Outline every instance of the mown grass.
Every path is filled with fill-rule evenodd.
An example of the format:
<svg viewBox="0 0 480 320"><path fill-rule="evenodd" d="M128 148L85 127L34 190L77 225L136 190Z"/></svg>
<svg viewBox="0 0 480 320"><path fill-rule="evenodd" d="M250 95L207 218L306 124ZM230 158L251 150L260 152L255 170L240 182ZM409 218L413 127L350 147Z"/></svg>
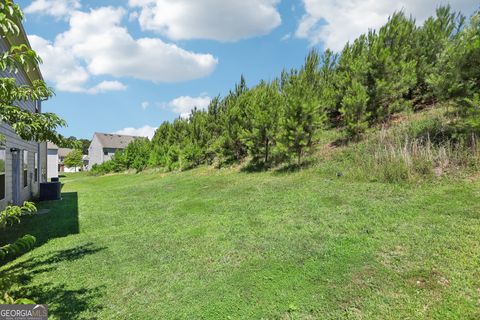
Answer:
<svg viewBox="0 0 480 320"><path fill-rule="evenodd" d="M39 247L0 268L2 289L14 296L27 297L49 305L53 319L479 319L480 313L480 185L479 179L455 180L439 179L418 184L359 181L315 167L292 173L272 172L244 173L234 169L201 168L181 173L162 174L151 172L94 177L74 173L64 179L65 200L40 205L52 209L47 215L28 218L1 239L29 232L41 239Z"/></svg>

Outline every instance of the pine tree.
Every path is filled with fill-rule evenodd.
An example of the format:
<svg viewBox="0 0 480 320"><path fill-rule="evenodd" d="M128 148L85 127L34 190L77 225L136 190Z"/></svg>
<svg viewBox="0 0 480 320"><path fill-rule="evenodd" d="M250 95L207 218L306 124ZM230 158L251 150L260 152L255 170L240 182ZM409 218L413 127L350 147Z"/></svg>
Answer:
<svg viewBox="0 0 480 320"><path fill-rule="evenodd" d="M324 53L321 58L321 66L319 71L320 81L320 91L319 95L322 106L321 112L326 112L329 118L332 122L336 122L336 117L340 116L339 115L338 108L340 97L338 93L338 74L337 70L338 64L338 55L327 49Z"/></svg>
<svg viewBox="0 0 480 320"><path fill-rule="evenodd" d="M357 137L365 131L369 124L371 114L368 111L369 94L368 85L374 86L373 81L369 81L369 73L372 67L368 57L368 45L367 36L361 35L352 45L347 44L343 50L338 66L336 79L338 90L337 94L338 104L338 112L340 115L344 126L349 137Z"/></svg>
<svg viewBox="0 0 480 320"><path fill-rule="evenodd" d="M367 107L369 98L366 88L360 82L355 79L354 78L345 91L342 99L340 112L344 120L347 132L352 137L357 137L368 128L368 124L367 120L370 115L367 111Z"/></svg>
<svg viewBox="0 0 480 320"><path fill-rule="evenodd" d="M283 115L280 121L281 130L279 148L279 153L284 152L287 158L296 158L298 164L300 164L304 155L311 152L315 144L315 135L326 119L326 115L325 110L321 107L320 96L320 79L318 70L320 58L317 52L313 50L307 57L305 63L300 72L291 72L288 77L282 77L283 111Z"/></svg>
<svg viewBox="0 0 480 320"><path fill-rule="evenodd" d="M428 18L415 34L415 55L417 62L417 84L413 92L413 99L415 104L422 105L435 102L437 98L433 88L428 84L428 77L435 73L435 69L439 67L439 58L449 44L463 27L465 23L465 17L459 13L452 11L450 6L440 7L436 10L436 16Z"/></svg>
<svg viewBox="0 0 480 320"><path fill-rule="evenodd" d="M253 158L254 162L263 161L264 164L270 164L272 156L272 149L275 147L278 136L279 124L279 119L282 115L282 103L278 82L268 83L262 81L259 85L242 96L245 103L246 122L250 122L243 131L242 136L242 140L247 147L250 154Z"/></svg>
<svg viewBox="0 0 480 320"><path fill-rule="evenodd" d="M242 131L246 129L245 114L245 100L240 98L248 91L244 77L242 76L239 84L236 85L234 91L229 93L223 100L221 104L222 116L220 120L223 128L223 131L217 142L219 151L218 155L227 161L238 161L244 158L247 154L247 148L241 138Z"/></svg>
<svg viewBox="0 0 480 320"><path fill-rule="evenodd" d="M476 12L472 17L469 24L462 30L458 34L445 48L443 52L440 56L438 63L426 81L432 86L437 97L445 101L450 101L457 107L456 109L463 120L458 124L461 132L469 134L471 133L480 134L480 34L480 12Z"/></svg>
<svg viewBox="0 0 480 320"><path fill-rule="evenodd" d="M368 109L373 121L381 121L388 118L393 114L411 107L409 93L416 85L416 68L417 62L414 49L414 42L416 29L415 22L412 18L406 18L403 12L397 12L392 15L389 20L377 33L371 31L368 38L368 59L370 62L370 67L368 73L369 108Z"/></svg>

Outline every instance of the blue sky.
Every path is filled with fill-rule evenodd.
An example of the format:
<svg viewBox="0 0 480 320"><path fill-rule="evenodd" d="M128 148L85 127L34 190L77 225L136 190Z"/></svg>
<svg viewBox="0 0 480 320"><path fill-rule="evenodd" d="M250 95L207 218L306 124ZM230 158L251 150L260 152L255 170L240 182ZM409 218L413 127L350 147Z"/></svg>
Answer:
<svg viewBox="0 0 480 320"><path fill-rule="evenodd" d="M102 0L24 0L16 2L26 11L25 28L33 46L44 60L41 70L49 85L55 89L56 96L43 104L44 111L55 112L68 122L68 127L60 130L63 135L90 138L95 131L148 135L163 121L170 121L185 114L195 106L202 108L216 95L225 95L243 74L251 87L261 79L274 79L282 70L299 67L310 48L315 47L321 51L327 47L339 50L345 42L372 28L376 28L385 22L393 11L402 9L414 15L420 22L433 13L435 8L444 2L431 0L421 1L405 0L392 3L388 0L367 1L355 0L294 0L290 1L270 0L126 0L122 1ZM469 15L479 5L473 0L458 0L451 3L453 7Z"/></svg>

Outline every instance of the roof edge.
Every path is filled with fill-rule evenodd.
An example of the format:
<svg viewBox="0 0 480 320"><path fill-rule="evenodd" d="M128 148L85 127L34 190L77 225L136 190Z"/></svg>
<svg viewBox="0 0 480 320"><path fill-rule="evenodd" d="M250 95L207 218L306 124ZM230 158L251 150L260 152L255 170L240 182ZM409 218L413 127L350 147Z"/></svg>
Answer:
<svg viewBox="0 0 480 320"><path fill-rule="evenodd" d="M94 131L94 136L98 134L101 135L111 135L127 137L142 138L149 138L145 136L126 135L125 134L111 133L95 132Z"/></svg>
<svg viewBox="0 0 480 320"><path fill-rule="evenodd" d="M25 30L23 25L21 21L16 21L16 24L19 28L19 33L15 35L2 35L2 38L8 43L9 47L16 46L23 44L26 44L29 48L33 50L29 41ZM23 71L32 85L34 81L39 80L44 81L43 75L41 73L39 65L35 64L36 65L31 66L30 70L28 71L22 68Z"/></svg>

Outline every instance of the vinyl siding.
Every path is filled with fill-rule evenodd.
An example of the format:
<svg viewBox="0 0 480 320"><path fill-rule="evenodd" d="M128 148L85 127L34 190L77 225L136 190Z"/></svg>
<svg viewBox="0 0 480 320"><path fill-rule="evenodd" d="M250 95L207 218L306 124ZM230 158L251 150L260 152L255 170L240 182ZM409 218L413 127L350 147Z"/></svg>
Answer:
<svg viewBox="0 0 480 320"><path fill-rule="evenodd" d="M47 156L47 161L48 165L47 170L47 179L49 179L49 180L53 177L57 178L59 174L58 169L58 163L59 165L58 156L58 149L48 149Z"/></svg>
<svg viewBox="0 0 480 320"><path fill-rule="evenodd" d="M0 209L2 209L13 200L13 192L12 188L13 184L12 169L12 154L10 150L11 148L15 148L28 151L28 187L23 189L23 176L22 174L20 196L22 202L38 196L39 190L39 183L41 178L35 183L34 175L35 153L39 154L39 144L34 142L28 142L23 140L16 135L11 128L4 124L0 124L0 134L5 137L6 161L5 165L6 173L5 181L6 185L6 198L0 201ZM39 169L40 171L42 162L40 158L39 165Z"/></svg>
<svg viewBox="0 0 480 320"><path fill-rule="evenodd" d="M0 209L2 209L13 200L12 158L11 148L15 148L28 151L28 187L23 189L23 181L21 178L20 194L21 202L37 197L39 193L39 184L42 178L39 178L35 184L34 179L34 159L35 153L40 154L39 161L39 172L42 172L42 166L46 164L46 144L27 141L22 140L13 130L11 127L3 123L0 123L0 135L4 136L5 140L4 144L6 149L6 175L5 179L6 187L6 198L0 201ZM15 78L20 85L30 83L25 73L21 69L18 73L0 72L1 77ZM18 102L16 105L25 110L32 112L36 112L36 101L28 101L26 102ZM0 51L3 52L7 50L7 46L4 40L0 38ZM40 108L40 104L37 106Z"/></svg>
<svg viewBox="0 0 480 320"><path fill-rule="evenodd" d="M103 146L96 135L94 135L88 151L89 161L88 170L90 170L94 164L101 164L106 160L104 155Z"/></svg>

